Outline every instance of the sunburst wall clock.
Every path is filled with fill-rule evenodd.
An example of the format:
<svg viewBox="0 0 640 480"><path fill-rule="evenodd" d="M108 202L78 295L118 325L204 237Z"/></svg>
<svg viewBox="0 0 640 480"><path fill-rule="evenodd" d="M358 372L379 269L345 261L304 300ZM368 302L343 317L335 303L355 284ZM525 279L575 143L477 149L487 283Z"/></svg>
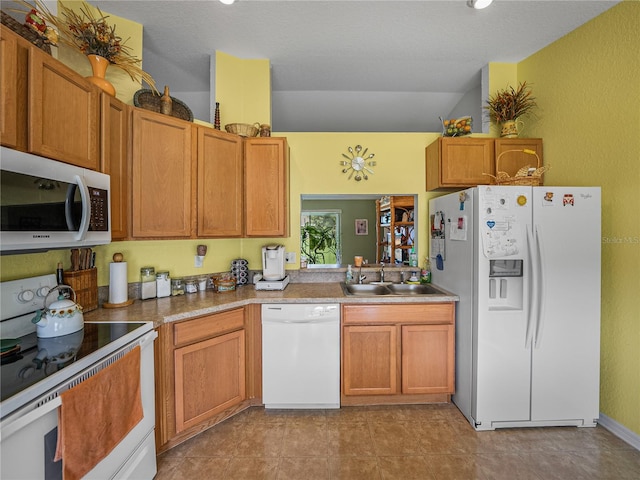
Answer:
<svg viewBox="0 0 640 480"><path fill-rule="evenodd" d="M349 173L348 177L349 181L353 177L355 181L368 180L368 175L375 173L371 168L376 166L376 161L372 160L375 156L372 152L367 156L368 148L364 148L360 145L356 145L353 149L350 145L348 149L349 154L343 153L342 156L347 160L341 160L340 164L343 168L341 173Z"/></svg>

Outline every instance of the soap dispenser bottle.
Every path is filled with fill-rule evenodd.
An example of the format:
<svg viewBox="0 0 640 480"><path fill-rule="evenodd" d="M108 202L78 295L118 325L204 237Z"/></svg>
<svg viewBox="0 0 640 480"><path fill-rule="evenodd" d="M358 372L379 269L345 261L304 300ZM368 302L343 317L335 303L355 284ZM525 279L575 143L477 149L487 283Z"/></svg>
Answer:
<svg viewBox="0 0 640 480"><path fill-rule="evenodd" d="M348 284L352 283L353 281L353 275L352 268L351 264L349 264L347 269L346 274L345 282Z"/></svg>

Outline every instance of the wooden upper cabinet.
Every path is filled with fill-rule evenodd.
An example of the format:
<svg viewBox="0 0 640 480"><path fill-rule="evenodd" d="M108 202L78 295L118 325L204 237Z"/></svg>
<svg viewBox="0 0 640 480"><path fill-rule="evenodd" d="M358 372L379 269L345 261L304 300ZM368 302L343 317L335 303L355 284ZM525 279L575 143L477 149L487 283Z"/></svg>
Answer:
<svg viewBox="0 0 640 480"><path fill-rule="evenodd" d="M122 240L128 237L129 201L129 182L130 178L128 157L129 143L130 108L122 102L106 93L101 93L102 104L101 113L101 171L110 175L111 213L111 222L112 240Z"/></svg>
<svg viewBox="0 0 640 480"><path fill-rule="evenodd" d="M99 133L100 91L68 67L35 47L31 47L29 57L29 129L28 148L30 152L93 170L99 170L100 162Z"/></svg>
<svg viewBox="0 0 640 480"><path fill-rule="evenodd" d="M492 138L470 138L440 137L426 148L426 165L427 175L426 179L427 191L445 188L458 187L466 187L490 183L490 178L482 173L494 174L494 143Z"/></svg>
<svg viewBox="0 0 640 480"><path fill-rule="evenodd" d="M281 237L288 236L289 218L288 204L289 200L289 151L286 138L276 137L261 137L245 139L244 191L245 195L245 237Z"/></svg>
<svg viewBox="0 0 640 480"><path fill-rule="evenodd" d="M543 165L542 149L542 139L528 138L484 138L466 137L462 138L448 137L440 137L426 148L426 191L447 190L465 188L496 183L490 175L496 176L496 165L499 170L508 173L512 178L520 168L528 165L534 168L538 166L536 156L522 151L526 149L536 152L540 159L539 167ZM498 158L501 153L505 153L502 157Z"/></svg>
<svg viewBox="0 0 640 480"><path fill-rule="evenodd" d="M0 98L2 106L0 110L0 140L2 145L19 150L27 150L27 110L28 52L29 48L20 40L18 35L3 26L0 30Z"/></svg>
<svg viewBox="0 0 640 480"><path fill-rule="evenodd" d="M538 161L535 155L528 154L522 151L526 149L535 152L541 161L539 166L543 166L542 139L537 138L501 138L495 140L495 154L497 171L502 171L506 172L513 177L521 167L529 166L534 168L538 168ZM503 153L502 157L498 158Z"/></svg>
<svg viewBox="0 0 640 480"><path fill-rule="evenodd" d="M243 233L243 146L241 137L205 127L196 127L198 142L197 149L197 237L241 237Z"/></svg>
<svg viewBox="0 0 640 480"><path fill-rule="evenodd" d="M133 109L132 119L132 236L136 238L188 238L192 235L193 201L196 197L192 191L195 172L193 127L191 123L169 116L140 109Z"/></svg>

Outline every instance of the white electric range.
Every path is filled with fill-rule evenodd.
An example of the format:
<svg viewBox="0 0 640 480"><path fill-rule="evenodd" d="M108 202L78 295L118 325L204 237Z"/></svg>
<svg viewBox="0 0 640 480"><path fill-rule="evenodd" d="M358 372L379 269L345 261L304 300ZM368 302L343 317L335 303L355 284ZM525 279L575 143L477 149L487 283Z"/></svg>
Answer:
<svg viewBox="0 0 640 480"><path fill-rule="evenodd" d="M61 404L60 394L84 381L121 358L137 346L141 346L140 377L143 418L110 453L86 475L95 478L153 478L156 473L155 446L155 412L153 343L157 335L151 322L85 322L83 329L72 334L50 338L37 338L35 325L31 321L36 311L43 308L46 295L56 284L55 275L46 275L0 283L0 337L2 344L0 375L0 455L0 478L25 479L41 478L46 479L61 478L63 460L54 462L58 425L58 408Z"/></svg>

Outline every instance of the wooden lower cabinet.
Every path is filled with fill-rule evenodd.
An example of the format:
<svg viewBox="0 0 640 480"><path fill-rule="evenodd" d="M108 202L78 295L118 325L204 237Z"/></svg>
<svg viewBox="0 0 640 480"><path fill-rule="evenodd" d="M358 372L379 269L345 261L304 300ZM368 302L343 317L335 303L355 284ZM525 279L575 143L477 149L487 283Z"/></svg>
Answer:
<svg viewBox="0 0 640 480"><path fill-rule="evenodd" d="M454 365L455 361L454 348L454 325L405 325L401 327L402 333L402 394L420 394L443 393L449 394L454 392Z"/></svg>
<svg viewBox="0 0 640 480"><path fill-rule="evenodd" d="M454 327L454 303L437 304L373 305L344 305L342 312L342 404L358 404L350 397L385 396L383 403L401 403L415 396L427 401L434 395L433 401L442 401L454 393L455 346Z"/></svg>
<svg viewBox="0 0 640 480"><path fill-rule="evenodd" d="M375 326L356 326L345 326L343 330L343 390L345 395L362 395L393 394L397 393L397 350L397 328L391 325Z"/></svg>
<svg viewBox="0 0 640 480"><path fill-rule="evenodd" d="M252 391L253 383L247 381L247 369L253 376L251 367L253 354L248 355L246 345L251 348L257 342L255 328L255 315L248 307L250 323L246 324L245 307L163 325L159 328L156 349L156 439L158 453L172 447L248 407L247 383Z"/></svg>
<svg viewBox="0 0 640 480"><path fill-rule="evenodd" d="M176 432L178 433L203 421L233 405L245 400L245 356L244 329L180 348L175 350L176 422Z"/></svg>

